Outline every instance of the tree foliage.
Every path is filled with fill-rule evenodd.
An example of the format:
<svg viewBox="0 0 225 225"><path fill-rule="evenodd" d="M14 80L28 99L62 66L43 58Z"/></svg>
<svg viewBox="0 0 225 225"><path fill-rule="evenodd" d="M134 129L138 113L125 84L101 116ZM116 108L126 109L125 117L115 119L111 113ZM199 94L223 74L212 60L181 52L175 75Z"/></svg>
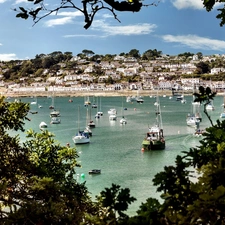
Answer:
<svg viewBox="0 0 225 225"><path fill-rule="evenodd" d="M18 8L14 9L17 13L16 17L25 19L32 18L35 24L42 19L52 14L56 14L61 10L67 9L72 9L79 12L83 14L85 23L84 28L87 29L91 26L95 16L100 10L108 10L113 14L114 18L120 22L116 15L116 11L137 12L141 10L143 6L156 5L158 4L154 2L150 4L145 5L139 0L119 1L111 0L88 0L78 1L64 0L59 2L57 6L53 5L49 5L45 0L26 0L30 2L35 6L28 9L21 6Z"/></svg>
<svg viewBox="0 0 225 225"><path fill-rule="evenodd" d="M77 154L75 148L71 148L66 146L62 146L53 139L54 135L47 131L37 133L31 130L27 131L27 140L21 144L19 136L10 136L8 133L9 130L19 130L23 131L24 120L29 110L29 105L21 102L14 102L10 103L5 101L4 97L0 97L0 111L1 115L0 130L0 144L1 148L0 167L0 198L1 202L0 209L0 214L1 224L79 224L83 219L85 212L90 214L95 213L96 210L94 205L91 201L86 187L84 183L78 183L75 178L77 163Z"/></svg>
<svg viewBox="0 0 225 225"><path fill-rule="evenodd" d="M155 1L146 5L142 3L145 1L137 0L120 1L112 0L91 0L75 1L67 0L59 1L57 5L51 5L45 0L26 0L34 5L28 9L24 7L20 6L20 7L14 9L17 13L16 17L25 19L32 18L35 24L37 23L42 19L52 14L57 14L61 10L67 9L72 9L79 12L83 14L85 23L84 28L87 29L91 26L96 14L101 10L107 10L111 12L115 19L120 22L117 16L116 11L127 12L139 12L145 6L157 6L159 1ZM224 0L203 0L203 7L209 12L215 7L216 3L224 3ZM224 5L220 4L217 10L219 14L215 17L220 20L220 26L223 26L225 23L225 9Z"/></svg>

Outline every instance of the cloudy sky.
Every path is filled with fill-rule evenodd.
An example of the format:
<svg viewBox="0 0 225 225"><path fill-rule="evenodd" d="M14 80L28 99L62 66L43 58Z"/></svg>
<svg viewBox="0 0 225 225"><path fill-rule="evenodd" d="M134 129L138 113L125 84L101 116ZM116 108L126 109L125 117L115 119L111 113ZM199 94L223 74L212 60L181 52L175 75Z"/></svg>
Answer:
<svg viewBox="0 0 225 225"><path fill-rule="evenodd" d="M216 8L211 12L206 12L202 4L202 0L161 0L157 6L144 7L140 12L136 13L129 12L117 13L117 17L121 22L116 21L110 12L106 10L98 12L91 27L87 30L83 28L84 24L84 18L82 14L74 10L64 10L55 15L48 16L34 25L31 19L25 20L16 18L16 12L12 10L21 6L28 8L33 6L25 0L0 0L0 60L28 59L33 58L38 54L48 54L57 51L65 52L69 51L76 55L80 53L85 49L93 51L96 54L114 54L127 53L132 49L137 49L141 54L150 49L156 49L164 54L175 55L186 52L196 53L201 52L205 55L225 53L225 27L220 27L220 21L216 18L217 12ZM61 0L48 0L49 9L52 1L54 4L62 2ZM144 4L151 4L152 0L144 0ZM79 2L79 0L74 0L74 2Z"/></svg>

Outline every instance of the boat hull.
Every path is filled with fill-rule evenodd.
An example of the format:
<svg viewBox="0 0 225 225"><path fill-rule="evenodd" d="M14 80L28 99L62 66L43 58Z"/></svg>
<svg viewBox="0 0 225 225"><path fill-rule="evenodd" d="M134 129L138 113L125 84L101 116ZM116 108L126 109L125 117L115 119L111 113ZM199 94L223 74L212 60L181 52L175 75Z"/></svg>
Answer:
<svg viewBox="0 0 225 225"><path fill-rule="evenodd" d="M165 148L165 141L155 140L149 141L151 140L144 140L142 143L142 148L145 150L164 150Z"/></svg>
<svg viewBox="0 0 225 225"><path fill-rule="evenodd" d="M77 144L85 144L90 143L90 139L86 137L80 136L75 136L73 139L74 143Z"/></svg>

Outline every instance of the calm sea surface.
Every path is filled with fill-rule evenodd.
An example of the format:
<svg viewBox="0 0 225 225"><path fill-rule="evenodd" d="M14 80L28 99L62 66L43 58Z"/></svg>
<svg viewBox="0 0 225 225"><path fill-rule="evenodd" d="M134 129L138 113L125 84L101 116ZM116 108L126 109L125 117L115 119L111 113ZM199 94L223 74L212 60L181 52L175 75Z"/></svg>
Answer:
<svg viewBox="0 0 225 225"><path fill-rule="evenodd" d="M155 98L146 96L143 104L133 103L127 103L125 97L90 97L90 101L98 104L99 109L91 109L92 118L96 124L96 128L92 128L93 135L90 144L76 146L79 156L79 161L82 167L77 169L77 179L81 182L85 182L94 199L105 187L110 187L112 183L118 184L123 188L130 188L132 194L137 200L129 207L128 214L134 215L140 206L147 198L152 197L160 198L160 194L156 192L156 188L152 183L155 174L163 170L164 166L173 165L177 155L186 150L199 144L199 138L193 137L194 128L187 127L186 122L186 115L191 111L191 106L192 96L186 96L187 103L183 104L175 99L169 99L169 96L164 97L160 96L160 101L165 139L166 139L166 149L161 151L145 152L141 151L141 144L149 125L153 125L155 121ZM38 97L37 102L44 107L39 109L36 105L31 105L31 110L37 110L38 114L29 114L28 117L32 120L26 122L25 129L33 129L39 132L39 125L42 120L48 124L48 130L55 134L55 139L64 145L69 142L72 147L74 145L72 138L78 130L78 106L80 106L80 128L84 128L86 124L87 109L84 105L85 98L81 97L54 97L55 108L61 112L61 124L50 124L49 107L52 102L51 98L43 97ZM217 96L214 101L215 110L210 112L211 117L214 122L218 119L222 110L223 96ZM114 107L117 111L117 121L109 121L108 110ZM202 109L203 120L199 128L205 128L211 125L205 116ZM99 175L89 175L88 171L92 169L101 169L102 173ZM127 124L122 126L119 122L123 112L127 120ZM104 113L100 119L95 119L95 115L98 110ZM24 102L31 102L35 99L29 98L20 98ZM26 134L21 134L22 141ZM127 110L122 111L126 106ZM74 102L69 102L70 98ZM80 175L84 173L84 177Z"/></svg>

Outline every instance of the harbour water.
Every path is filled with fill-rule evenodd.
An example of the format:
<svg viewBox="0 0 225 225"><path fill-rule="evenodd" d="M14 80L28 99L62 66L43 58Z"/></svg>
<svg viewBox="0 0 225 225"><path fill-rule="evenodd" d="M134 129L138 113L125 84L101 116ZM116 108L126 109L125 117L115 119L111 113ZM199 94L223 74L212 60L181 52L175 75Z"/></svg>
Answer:
<svg viewBox="0 0 225 225"><path fill-rule="evenodd" d="M162 115L164 134L166 142L166 149L161 151L153 151L141 152L141 144L149 126L153 125L156 117L155 114L154 97L144 96L144 104L132 103L127 103L125 97L90 97L90 102L94 102L98 105L97 109L89 107L91 111L91 119L95 121L96 128L92 128L93 135L89 144L81 145L77 145L76 148L79 155L78 159L82 167L77 169L77 178L79 182L85 182L93 199L106 187L110 187L112 183L120 185L123 188L130 188L132 194L137 200L129 207L128 214L134 215L143 201L144 203L148 197L153 197L160 199L160 193L156 193L156 188L152 182L155 174L163 170L164 166L173 165L175 160L176 156L186 150L199 144L199 138L193 137L194 129L186 125L186 117L191 109L192 96L186 96L187 103L183 104L175 99L169 99L169 96L164 97L160 96L161 111ZM65 146L68 142L72 147L74 145L72 138L78 130L78 106L80 106L80 128L86 127L87 109L84 105L85 98L81 97L55 97L54 102L55 108L61 112L61 124L50 124L49 109L52 99L45 97L39 97L37 100L38 105L31 105L31 111L38 111L38 114L29 114L30 121L26 121L25 128L26 130L31 128L36 131L39 131L39 124L43 121L48 124L48 130L55 134L55 139ZM217 96L214 101L215 110L208 112L214 122L218 119L222 110L223 96ZM117 111L117 121L109 121L108 109L115 108ZM211 125L202 110L203 121L200 126L201 130ZM89 175L88 171L92 169L101 169L101 175ZM127 120L127 124L122 126L119 122L123 113ZM97 111L103 111L103 116L99 119L95 119L95 115ZM31 102L34 100L28 97L20 99L24 102ZM21 134L21 139L24 140L26 134ZM43 108L38 108L39 103ZM72 102L68 100L72 98Z"/></svg>

